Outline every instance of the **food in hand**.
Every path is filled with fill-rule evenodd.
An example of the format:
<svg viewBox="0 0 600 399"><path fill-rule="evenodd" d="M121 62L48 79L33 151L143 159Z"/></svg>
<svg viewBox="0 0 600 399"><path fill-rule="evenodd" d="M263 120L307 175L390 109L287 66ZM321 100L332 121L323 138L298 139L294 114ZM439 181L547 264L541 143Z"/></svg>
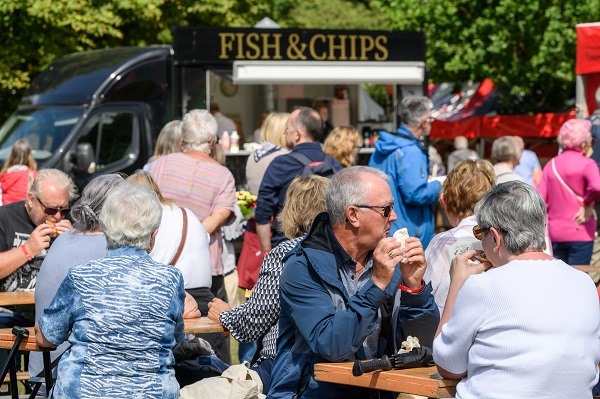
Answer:
<svg viewBox="0 0 600 399"><path fill-rule="evenodd" d="M46 219L44 222L52 227L53 229L52 233L49 234L50 237L53 238L58 236L58 233L56 225L58 223L54 221L49 219Z"/></svg>
<svg viewBox="0 0 600 399"><path fill-rule="evenodd" d="M488 260L485 253L483 252L475 256L480 262L488 262Z"/></svg>
<svg viewBox="0 0 600 399"><path fill-rule="evenodd" d="M396 231L393 235L393 237L397 239L396 240L402 244L400 249L404 249L406 240L409 236L407 228L401 228Z"/></svg>
<svg viewBox="0 0 600 399"><path fill-rule="evenodd" d="M393 235L393 236L401 245L400 249L403 251L406 245L406 240L409 236L407 228L401 228L396 231ZM408 262L408 257L404 256L401 262L404 263Z"/></svg>

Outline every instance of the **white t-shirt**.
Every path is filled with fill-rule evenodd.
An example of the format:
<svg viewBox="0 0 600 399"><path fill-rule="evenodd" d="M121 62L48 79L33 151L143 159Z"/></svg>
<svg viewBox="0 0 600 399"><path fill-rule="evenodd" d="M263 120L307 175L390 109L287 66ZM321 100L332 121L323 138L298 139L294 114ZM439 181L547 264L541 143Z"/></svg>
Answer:
<svg viewBox="0 0 600 399"><path fill-rule="evenodd" d="M436 364L448 371L457 374L467 372L467 376L457 385L456 399L477 398L493 399L498 398L591 398L591 390L598 379L598 364L600 360L600 309L596 287L587 274L572 268L560 260L538 261L515 260L505 265L468 278L459 293L450 319L434 342L433 355Z"/></svg>
<svg viewBox="0 0 600 399"><path fill-rule="evenodd" d="M469 216L461 221L458 226L447 231L435 235L428 246L425 252L425 256L427 261L427 268L424 277L425 284L431 282L432 286L432 292L441 315L444 309L450 283L450 265L455 256L463 253L468 250L473 249L482 250L481 242L474 237L472 230L477 223L475 216Z"/></svg>
<svg viewBox="0 0 600 399"><path fill-rule="evenodd" d="M210 288L212 281L209 248L209 235L196 216L190 210L176 206L163 205L163 212L161 222L154 246L150 255L156 261L167 264L172 260L176 253L181 241L183 229L183 215L180 209L185 209L188 221L186 242L179 258L175 266L182 272L184 279L184 285L185 289L199 288L203 287Z"/></svg>

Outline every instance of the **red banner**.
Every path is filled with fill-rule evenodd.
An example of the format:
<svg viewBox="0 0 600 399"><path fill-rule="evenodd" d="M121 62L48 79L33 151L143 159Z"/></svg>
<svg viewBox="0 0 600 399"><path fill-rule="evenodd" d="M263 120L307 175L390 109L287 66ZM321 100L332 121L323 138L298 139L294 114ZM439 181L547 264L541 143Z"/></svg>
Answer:
<svg viewBox="0 0 600 399"><path fill-rule="evenodd" d="M575 118L575 110L570 111L572 112L559 114L549 113L530 116L512 115L500 115L492 117L483 117L479 116L470 118L460 121L449 122L437 120L433 122L430 137L433 139L453 139L458 136L462 135L470 139L475 138L491 138L509 135L515 135L523 137L542 138L552 138L557 136L560 126L569 119Z"/></svg>
<svg viewBox="0 0 600 399"><path fill-rule="evenodd" d="M600 72L600 22L581 24L576 25L577 33L576 70L576 74L580 75Z"/></svg>

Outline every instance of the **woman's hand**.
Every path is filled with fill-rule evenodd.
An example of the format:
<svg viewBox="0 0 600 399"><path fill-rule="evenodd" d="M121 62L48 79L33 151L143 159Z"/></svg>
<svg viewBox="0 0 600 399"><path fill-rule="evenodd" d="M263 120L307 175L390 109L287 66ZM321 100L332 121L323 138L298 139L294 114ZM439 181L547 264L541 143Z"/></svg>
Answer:
<svg viewBox="0 0 600 399"><path fill-rule="evenodd" d="M450 268L451 285L453 285L459 290L467 279L472 275L483 273L493 266L489 261L477 263L470 263L469 260L473 261L476 260L475 256L480 254L484 251L476 250L469 250L459 255L458 255L452 260Z"/></svg>
<svg viewBox="0 0 600 399"><path fill-rule="evenodd" d="M214 322L220 324L220 319L219 319L221 312L228 311L232 308L225 302L218 298L213 298L213 300L208 303L209 312L208 313L208 318Z"/></svg>
<svg viewBox="0 0 600 399"><path fill-rule="evenodd" d="M185 300L184 305L183 318L185 319L200 318L201 314L199 310L198 311L198 306L196 301L190 294L186 292Z"/></svg>
<svg viewBox="0 0 600 399"><path fill-rule="evenodd" d="M573 217L573 221L579 225L586 224L594 214L595 210L593 206L588 206L582 205L578 211Z"/></svg>

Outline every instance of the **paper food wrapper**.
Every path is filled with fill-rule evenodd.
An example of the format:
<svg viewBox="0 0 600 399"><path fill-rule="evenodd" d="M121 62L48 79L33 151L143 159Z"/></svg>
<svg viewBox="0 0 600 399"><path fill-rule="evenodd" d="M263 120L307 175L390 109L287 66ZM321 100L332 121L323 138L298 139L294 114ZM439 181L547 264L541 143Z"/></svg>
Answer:
<svg viewBox="0 0 600 399"><path fill-rule="evenodd" d="M394 233L393 236L397 241L401 243L401 249L405 249L404 248L406 244L405 241L409 236L407 228L401 228Z"/></svg>

